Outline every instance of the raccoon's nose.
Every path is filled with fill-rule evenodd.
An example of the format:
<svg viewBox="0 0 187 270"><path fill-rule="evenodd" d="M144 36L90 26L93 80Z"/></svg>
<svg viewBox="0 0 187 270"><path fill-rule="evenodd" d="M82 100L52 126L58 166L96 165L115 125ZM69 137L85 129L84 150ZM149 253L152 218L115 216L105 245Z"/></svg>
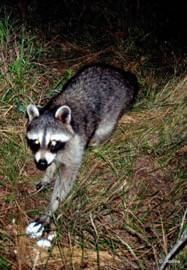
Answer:
<svg viewBox="0 0 187 270"><path fill-rule="evenodd" d="M36 163L37 168L41 170L45 170L48 166L48 164L46 160L45 159L41 159L37 162Z"/></svg>

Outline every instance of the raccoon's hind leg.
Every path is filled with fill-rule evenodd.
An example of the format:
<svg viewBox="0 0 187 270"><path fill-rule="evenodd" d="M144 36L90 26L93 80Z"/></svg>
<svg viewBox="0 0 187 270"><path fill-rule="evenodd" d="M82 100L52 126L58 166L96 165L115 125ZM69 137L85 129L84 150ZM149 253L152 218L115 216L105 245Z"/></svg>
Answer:
<svg viewBox="0 0 187 270"><path fill-rule="evenodd" d="M105 119L103 120L102 120L97 129L92 139L91 138L90 146L96 146L101 144L107 141L111 136L115 128L117 123L117 119Z"/></svg>
<svg viewBox="0 0 187 270"><path fill-rule="evenodd" d="M56 164L53 162L47 169L45 174L42 180L36 184L36 189L39 191L41 191L45 189L49 186L53 179L55 171L56 171Z"/></svg>

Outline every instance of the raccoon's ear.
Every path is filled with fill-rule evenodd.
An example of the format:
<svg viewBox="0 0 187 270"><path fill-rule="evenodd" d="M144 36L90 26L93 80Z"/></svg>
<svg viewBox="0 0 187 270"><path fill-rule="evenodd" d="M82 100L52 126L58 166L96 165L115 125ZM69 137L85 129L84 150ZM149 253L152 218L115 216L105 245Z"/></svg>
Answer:
<svg viewBox="0 0 187 270"><path fill-rule="evenodd" d="M30 122L35 118L39 117L39 112L38 108L34 105L33 104L29 104L27 107L27 114L29 118L29 122Z"/></svg>
<svg viewBox="0 0 187 270"><path fill-rule="evenodd" d="M63 123L70 124L71 120L71 108L70 110L69 106L64 106L66 105L59 107L56 112L55 114L55 118L57 118L63 122Z"/></svg>

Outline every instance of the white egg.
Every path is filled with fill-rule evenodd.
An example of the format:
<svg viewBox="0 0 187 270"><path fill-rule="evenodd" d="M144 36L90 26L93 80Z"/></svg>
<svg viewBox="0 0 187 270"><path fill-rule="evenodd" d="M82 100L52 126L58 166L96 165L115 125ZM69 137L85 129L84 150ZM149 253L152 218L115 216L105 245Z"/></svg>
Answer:
<svg viewBox="0 0 187 270"><path fill-rule="evenodd" d="M49 249L51 247L52 243L47 239L39 239L41 240L37 241L37 245L42 248Z"/></svg>
<svg viewBox="0 0 187 270"><path fill-rule="evenodd" d="M50 233L47 238L50 242L51 241L56 237L56 232L52 232L54 233Z"/></svg>

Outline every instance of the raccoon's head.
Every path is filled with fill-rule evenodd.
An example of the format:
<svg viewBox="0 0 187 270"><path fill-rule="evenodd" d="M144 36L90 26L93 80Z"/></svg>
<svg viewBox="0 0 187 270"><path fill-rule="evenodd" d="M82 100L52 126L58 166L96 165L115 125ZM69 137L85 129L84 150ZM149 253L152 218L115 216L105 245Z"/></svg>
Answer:
<svg viewBox="0 0 187 270"><path fill-rule="evenodd" d="M46 111L40 114L38 109L35 105L31 104L27 108L27 112L29 120L27 128L27 133L26 135L28 144L34 154L36 165L39 170L44 170L55 160L56 156L59 151L63 151L68 143L69 140L73 137L74 133L72 129L70 124L71 120L71 109L67 106L62 106L57 108L54 112Z"/></svg>

